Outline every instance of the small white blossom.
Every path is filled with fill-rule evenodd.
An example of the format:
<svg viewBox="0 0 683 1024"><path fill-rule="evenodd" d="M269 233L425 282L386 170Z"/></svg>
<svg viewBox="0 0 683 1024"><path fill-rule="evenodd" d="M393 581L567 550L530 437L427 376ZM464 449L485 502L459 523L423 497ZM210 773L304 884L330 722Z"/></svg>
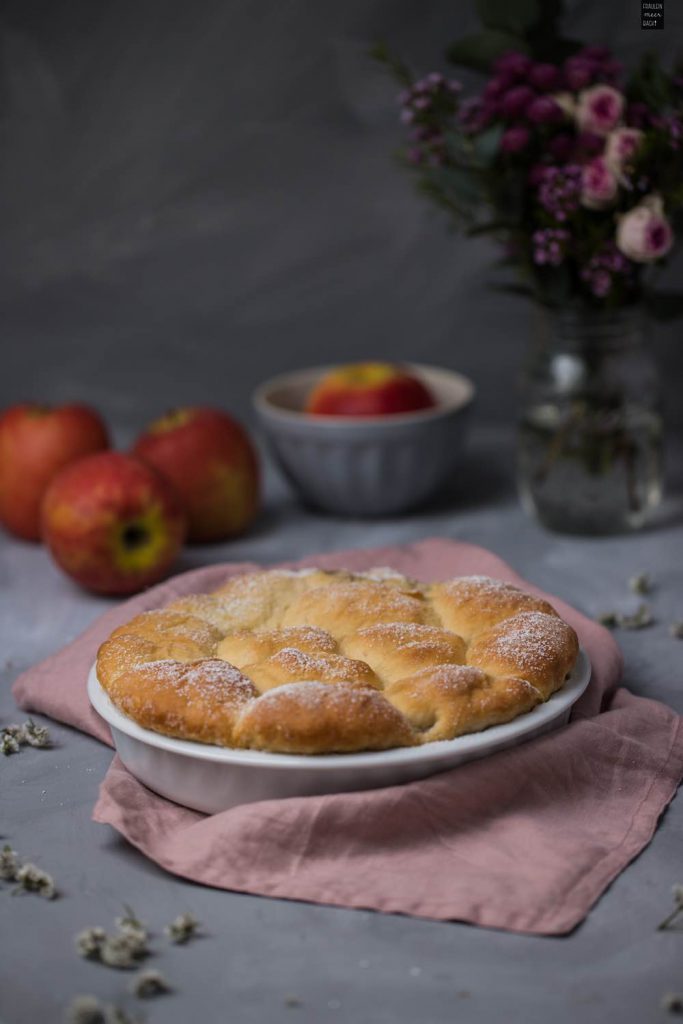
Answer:
<svg viewBox="0 0 683 1024"><path fill-rule="evenodd" d="M662 1009L670 1013L683 1014L683 994L677 993L666 993L661 1000L661 1005Z"/></svg>
<svg viewBox="0 0 683 1024"><path fill-rule="evenodd" d="M0 738L0 750L5 756L9 756L19 752L19 743L17 738L13 735L4 731Z"/></svg>
<svg viewBox="0 0 683 1024"><path fill-rule="evenodd" d="M107 1024L104 1007L96 997L88 995L80 995L75 997L67 1010L66 1019L67 1024Z"/></svg>
<svg viewBox="0 0 683 1024"><path fill-rule="evenodd" d="M190 913L184 913L175 918L173 922L163 930L175 944L184 944L195 935L200 925L199 921Z"/></svg>
<svg viewBox="0 0 683 1024"><path fill-rule="evenodd" d="M49 731L46 727L38 725L30 718L22 727L23 742L33 747L40 748L46 748L51 745L51 741Z"/></svg>
<svg viewBox="0 0 683 1024"><path fill-rule="evenodd" d="M133 980L131 987L131 993L140 998L150 998L170 991L170 986L165 978L159 971L148 969L140 972Z"/></svg>
<svg viewBox="0 0 683 1024"><path fill-rule="evenodd" d="M16 851L6 844L0 852L0 879L11 881L15 881L20 864Z"/></svg>
<svg viewBox="0 0 683 1024"><path fill-rule="evenodd" d="M16 873L15 878L18 883L19 889L29 892L34 892L46 899L51 899L55 897L56 891L52 877L34 864L27 862L22 865Z"/></svg>
<svg viewBox="0 0 683 1024"><path fill-rule="evenodd" d="M122 933L118 935L106 937L100 948L99 955L101 962L107 966L119 969L129 969L135 967L141 955L141 950L138 943L127 935Z"/></svg>
<svg viewBox="0 0 683 1024"><path fill-rule="evenodd" d="M106 934L103 928L97 926L84 929L76 936L75 943L77 952L84 958L99 959L101 948L106 939Z"/></svg>

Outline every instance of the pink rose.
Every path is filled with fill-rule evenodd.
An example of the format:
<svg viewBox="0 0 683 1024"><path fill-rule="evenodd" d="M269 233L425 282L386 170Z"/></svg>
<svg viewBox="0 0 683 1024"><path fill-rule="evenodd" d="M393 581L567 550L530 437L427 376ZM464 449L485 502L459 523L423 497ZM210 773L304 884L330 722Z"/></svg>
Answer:
<svg viewBox="0 0 683 1024"><path fill-rule="evenodd" d="M627 164L639 149L644 137L644 132L637 128L621 127L611 131L607 138L605 150L605 158L608 165L617 173Z"/></svg>
<svg viewBox="0 0 683 1024"><path fill-rule="evenodd" d="M662 201L660 197L652 195L647 197L637 206L621 217L618 224L616 238L617 247L627 257L637 263L646 263L655 261L664 256L673 247L674 235L671 226L664 214Z"/></svg>
<svg viewBox="0 0 683 1024"><path fill-rule="evenodd" d="M579 94L576 112L576 118L578 126L581 131L588 131L605 136L620 122L624 109L624 96L610 85L600 84L585 90Z"/></svg>
<svg viewBox="0 0 683 1024"><path fill-rule="evenodd" d="M616 199L618 188L618 184L616 176L603 157L596 157L584 166L582 170L582 183L581 204L590 209L603 209L611 205Z"/></svg>

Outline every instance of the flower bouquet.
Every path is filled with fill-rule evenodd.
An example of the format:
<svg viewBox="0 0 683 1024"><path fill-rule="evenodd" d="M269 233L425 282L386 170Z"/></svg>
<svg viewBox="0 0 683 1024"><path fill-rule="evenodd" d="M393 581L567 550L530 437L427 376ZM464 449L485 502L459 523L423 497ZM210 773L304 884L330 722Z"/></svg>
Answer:
<svg viewBox="0 0 683 1024"><path fill-rule="evenodd" d="M659 422L650 370L632 359L639 332L635 312L644 308L665 319L683 312L683 295L652 288L652 269L665 263L683 222L683 71L666 72L651 53L629 75L606 46L580 44L560 36L561 5L553 0L477 0L484 31L454 44L447 53L452 62L487 75L479 92L465 97L461 83L437 71L418 78L382 44L372 52L401 81L400 117L409 135L400 160L414 174L419 190L444 209L468 236L491 235L501 246L500 266L516 271L516 280L496 282L498 288L530 296L546 313L545 346L530 372L519 459L523 495L548 525L594 531L639 525L659 497ZM629 348L630 368L614 366L619 348ZM570 494L579 507L577 515L566 517ZM639 410L640 397L649 408Z"/></svg>

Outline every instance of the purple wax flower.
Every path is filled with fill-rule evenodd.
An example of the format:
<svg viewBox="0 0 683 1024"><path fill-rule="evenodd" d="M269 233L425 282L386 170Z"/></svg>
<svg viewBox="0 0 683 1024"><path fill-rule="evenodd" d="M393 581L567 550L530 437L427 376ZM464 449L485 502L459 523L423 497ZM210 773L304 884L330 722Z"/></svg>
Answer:
<svg viewBox="0 0 683 1024"><path fill-rule="evenodd" d="M560 228L550 228L536 230L532 235L533 253L533 261L540 266L546 265L557 266L562 263L566 255L570 235L567 230Z"/></svg>
<svg viewBox="0 0 683 1024"><path fill-rule="evenodd" d="M495 114L495 107L489 102L485 102L479 97L470 97L461 104L458 114L458 119L461 129L467 134L475 134L487 127Z"/></svg>
<svg viewBox="0 0 683 1024"><path fill-rule="evenodd" d="M542 207L557 221L563 222L578 209L582 187L582 169L579 165L569 164L561 166L551 166L547 168L537 194L538 200Z"/></svg>
<svg viewBox="0 0 683 1024"><path fill-rule="evenodd" d="M529 81L533 87L542 92L549 92L554 90L560 85L560 73L557 67L549 63L540 63L533 65L529 72Z"/></svg>
<svg viewBox="0 0 683 1024"><path fill-rule="evenodd" d="M530 133L528 128L523 125L514 125L506 130L503 135L501 141L501 150L506 153L511 154L517 153L525 149L530 139Z"/></svg>
<svg viewBox="0 0 683 1024"><path fill-rule="evenodd" d="M553 123L563 119L564 115L560 107L557 102L548 96L538 96L529 104L526 110L526 115L530 121L538 124Z"/></svg>
<svg viewBox="0 0 683 1024"><path fill-rule="evenodd" d="M587 264L580 272L580 276L587 286L592 295L598 298L605 298L611 291L616 279L621 279L628 287L632 286L635 280L636 265L618 249L614 241L609 241L602 244L593 255Z"/></svg>
<svg viewBox="0 0 683 1024"><path fill-rule="evenodd" d="M523 115L534 99L535 95L532 89L526 85L518 85L506 92L502 97L500 101L499 108L502 115L508 119L515 119Z"/></svg>

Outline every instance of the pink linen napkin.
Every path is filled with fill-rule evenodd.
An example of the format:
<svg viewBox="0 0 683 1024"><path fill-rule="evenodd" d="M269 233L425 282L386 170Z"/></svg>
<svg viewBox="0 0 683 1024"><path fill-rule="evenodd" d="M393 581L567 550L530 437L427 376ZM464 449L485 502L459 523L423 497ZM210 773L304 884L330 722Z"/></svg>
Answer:
<svg viewBox="0 0 683 1024"><path fill-rule="evenodd" d="M683 774L683 720L665 705L616 689L622 668L618 648L608 632L556 598L549 599L576 630L593 666L593 678L566 728L422 781L372 791L258 802L208 816L177 806L146 789L115 758L104 780L93 818L114 827L142 852L170 872L215 887L275 897L452 920L535 934L563 934L575 928L609 884L648 843ZM21 708L44 713L111 743L109 730L89 706L84 684L98 646L114 628L142 610L162 606L183 593L212 590L226 578L256 565L218 565L180 575L108 611L72 644L20 676L13 690ZM435 538L408 546L345 552L311 557L286 567L315 566L359 570L383 564L426 581L474 572L502 578L541 595L494 554L475 546Z"/></svg>

